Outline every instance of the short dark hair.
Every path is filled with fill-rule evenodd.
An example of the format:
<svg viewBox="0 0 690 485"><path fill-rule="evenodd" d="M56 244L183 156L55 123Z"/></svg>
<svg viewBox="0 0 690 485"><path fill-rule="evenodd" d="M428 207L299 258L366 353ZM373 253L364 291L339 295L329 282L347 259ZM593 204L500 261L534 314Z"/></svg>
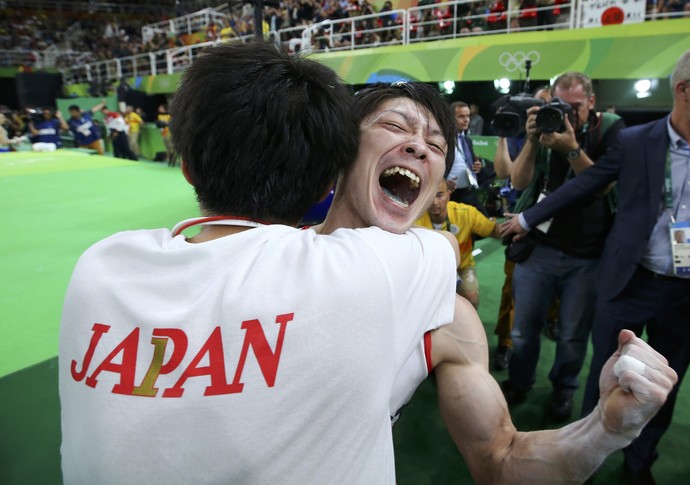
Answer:
<svg viewBox="0 0 690 485"><path fill-rule="evenodd" d="M289 55L272 44L257 40L246 43L237 43L211 47L186 70L171 105L170 126L175 147L184 160L202 211L216 215L238 215L271 222L297 224L310 207L317 203L337 177L353 163L359 146L359 126L353 110L351 92L331 69L314 61Z"/></svg>
<svg viewBox="0 0 690 485"><path fill-rule="evenodd" d="M454 117L455 114L455 109L458 107L465 108L469 108L469 106L466 102L462 101L456 101L450 104L451 113L452 111Z"/></svg>
<svg viewBox="0 0 690 485"><path fill-rule="evenodd" d="M450 170L455 157L456 129L454 117L445 100L437 89L429 85L419 82L397 82L392 84L384 83L375 83L357 92L355 96L355 110L360 121L376 111L381 104L389 100L404 97L412 100L427 109L429 114L435 118L447 143L446 164L446 174Z"/></svg>
<svg viewBox="0 0 690 485"><path fill-rule="evenodd" d="M78 105L74 104L68 107L68 111L81 111L80 107Z"/></svg>

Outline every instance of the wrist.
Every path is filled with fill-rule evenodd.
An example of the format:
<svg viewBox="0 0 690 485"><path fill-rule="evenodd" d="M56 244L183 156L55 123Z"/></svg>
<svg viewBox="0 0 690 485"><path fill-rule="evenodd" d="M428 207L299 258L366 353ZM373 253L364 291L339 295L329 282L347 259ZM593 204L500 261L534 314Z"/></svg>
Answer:
<svg viewBox="0 0 690 485"><path fill-rule="evenodd" d="M581 148L578 144L575 148L568 150L565 154L569 161L571 161L575 160L581 156L582 150Z"/></svg>

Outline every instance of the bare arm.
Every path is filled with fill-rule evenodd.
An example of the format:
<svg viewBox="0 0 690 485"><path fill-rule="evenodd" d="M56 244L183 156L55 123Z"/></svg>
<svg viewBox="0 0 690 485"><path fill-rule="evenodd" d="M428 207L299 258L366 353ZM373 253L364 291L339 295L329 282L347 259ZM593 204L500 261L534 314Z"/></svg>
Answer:
<svg viewBox="0 0 690 485"><path fill-rule="evenodd" d="M93 106L90 110L93 114L94 113L101 111L106 105L106 101L104 98L101 102Z"/></svg>
<svg viewBox="0 0 690 485"><path fill-rule="evenodd" d="M69 127L64 118L59 110L54 114L56 114L56 118L60 123L60 129L64 131L69 131Z"/></svg>
<svg viewBox="0 0 690 485"><path fill-rule="evenodd" d="M598 408L587 417L559 429L525 433L517 431L513 424L503 395L498 385L488 372L488 352L485 332L473 307L463 298L457 296L454 322L433 332L432 359L436 368L440 409L450 434L466 461L475 481L479 483L580 483L593 473L608 455L630 443L661 406L677 378L663 357L629 331L621 332L619 350L609 361L602 372L602 394ZM627 369L618 379L612 369L622 353L634 356L646 365L641 374Z"/></svg>
<svg viewBox="0 0 690 485"><path fill-rule="evenodd" d="M30 133L35 136L39 135L40 134L38 130L35 127L33 121L29 121L28 125Z"/></svg>
<svg viewBox="0 0 690 485"><path fill-rule="evenodd" d="M515 189L520 190L524 190L529 184L534 176L534 172L537 152L539 147L539 139L541 134L536 125L536 114L540 108L532 107L527 110L528 115L525 128L526 132L526 139L522 149L514 161L511 172L511 181Z"/></svg>
<svg viewBox="0 0 690 485"><path fill-rule="evenodd" d="M508 148L507 139L504 137L499 137L496 152L494 159L494 168L497 178L504 179L511 176L513 161L510 157Z"/></svg>

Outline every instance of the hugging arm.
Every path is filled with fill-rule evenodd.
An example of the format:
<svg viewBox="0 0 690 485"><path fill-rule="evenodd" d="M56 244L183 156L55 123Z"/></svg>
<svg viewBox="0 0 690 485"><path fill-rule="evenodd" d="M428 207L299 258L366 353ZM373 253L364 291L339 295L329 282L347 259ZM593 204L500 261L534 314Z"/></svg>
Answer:
<svg viewBox="0 0 690 485"><path fill-rule="evenodd" d="M506 483L565 482L580 483L593 473L610 453L629 444L664 402L677 378L663 357L629 331L623 331L619 339L619 349L611 358L602 372L602 393L599 405L589 416L559 429L533 432L518 432L513 424L502 392L488 370L488 349L484 330L472 305L461 297L457 297L454 322L435 331L433 335L433 359L437 380L440 409L450 434L467 463L476 483ZM616 377L613 367L622 355L630 355L646 365L641 369L633 366Z"/></svg>

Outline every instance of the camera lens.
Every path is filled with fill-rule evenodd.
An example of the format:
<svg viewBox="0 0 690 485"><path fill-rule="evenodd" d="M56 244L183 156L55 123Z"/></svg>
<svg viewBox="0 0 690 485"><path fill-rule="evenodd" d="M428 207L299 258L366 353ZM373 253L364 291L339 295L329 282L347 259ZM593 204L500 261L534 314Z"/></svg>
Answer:
<svg viewBox="0 0 690 485"><path fill-rule="evenodd" d="M563 112L556 107L546 106L541 109L537 114L536 121L537 126L542 133L551 133L560 131L563 126Z"/></svg>
<svg viewBox="0 0 690 485"><path fill-rule="evenodd" d="M498 136L507 137L517 136L520 132L522 128L521 118L519 114L510 112L503 112L496 115L492 121L492 125Z"/></svg>

